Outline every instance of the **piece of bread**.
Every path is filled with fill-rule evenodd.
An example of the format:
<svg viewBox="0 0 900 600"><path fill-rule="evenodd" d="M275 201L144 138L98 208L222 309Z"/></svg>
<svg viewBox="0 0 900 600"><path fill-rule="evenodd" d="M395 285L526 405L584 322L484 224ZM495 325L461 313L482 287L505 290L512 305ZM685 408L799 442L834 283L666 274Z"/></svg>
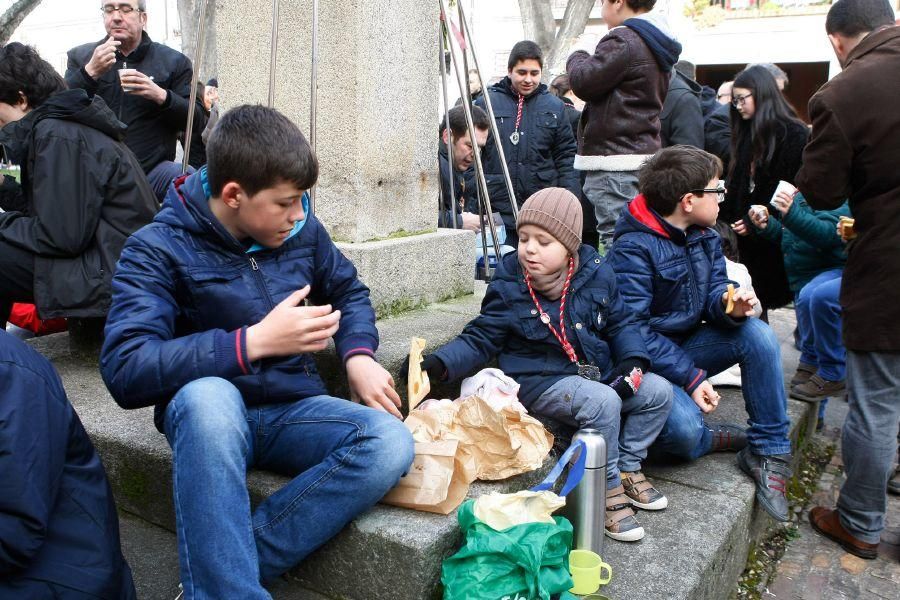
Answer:
<svg viewBox="0 0 900 600"><path fill-rule="evenodd" d="M730 314L734 307L734 300L735 288L733 284L727 284L727 292L725 314Z"/></svg>
<svg viewBox="0 0 900 600"><path fill-rule="evenodd" d="M839 220L839 225L841 238L846 241L856 238L855 223L855 219L845 216L841 216Z"/></svg>
<svg viewBox="0 0 900 600"><path fill-rule="evenodd" d="M421 363L426 343L425 339L417 338L411 338L410 356L408 376L408 390L409 410L411 411L427 396L430 391L430 382L427 372L423 372L421 368Z"/></svg>

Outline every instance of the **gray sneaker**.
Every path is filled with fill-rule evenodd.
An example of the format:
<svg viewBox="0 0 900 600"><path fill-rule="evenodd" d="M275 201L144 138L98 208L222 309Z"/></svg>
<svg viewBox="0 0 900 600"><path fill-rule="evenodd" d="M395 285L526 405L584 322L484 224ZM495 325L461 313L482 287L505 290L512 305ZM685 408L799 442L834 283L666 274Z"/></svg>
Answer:
<svg viewBox="0 0 900 600"><path fill-rule="evenodd" d="M645 534L643 527L637 521L629 499L625 494L624 487L620 485L612 489L607 490L605 532L607 536L615 540L628 542L637 541L643 538Z"/></svg>
<svg viewBox="0 0 900 600"><path fill-rule="evenodd" d="M785 522L789 521L789 509L786 494L787 485L792 473L790 466L790 455L754 455L747 446L737 454L737 462L742 471L753 479L756 486L756 499L767 513L778 521Z"/></svg>

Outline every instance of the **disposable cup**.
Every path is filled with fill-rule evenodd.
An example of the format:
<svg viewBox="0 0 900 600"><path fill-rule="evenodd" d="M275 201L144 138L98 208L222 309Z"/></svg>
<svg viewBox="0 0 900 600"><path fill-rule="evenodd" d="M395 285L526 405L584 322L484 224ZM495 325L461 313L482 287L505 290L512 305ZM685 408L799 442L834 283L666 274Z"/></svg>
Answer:
<svg viewBox="0 0 900 600"><path fill-rule="evenodd" d="M781 192L785 192L789 195L793 196L797 192L797 188L789 182L781 180L778 184L774 193L771 199L770 198L770 203L773 203L776 196Z"/></svg>
<svg viewBox="0 0 900 600"><path fill-rule="evenodd" d="M120 80L120 84L122 84L122 87L125 92L131 91L133 88L129 86L124 85L122 82L122 78L125 76L134 74L137 71L134 69L124 68L118 70Z"/></svg>
<svg viewBox="0 0 900 600"><path fill-rule="evenodd" d="M571 550L569 557L570 571L574 585L569 591L578 595L591 594L597 591L601 584L605 585L611 580L612 572L610 565L604 562L598 554L588 550Z"/></svg>

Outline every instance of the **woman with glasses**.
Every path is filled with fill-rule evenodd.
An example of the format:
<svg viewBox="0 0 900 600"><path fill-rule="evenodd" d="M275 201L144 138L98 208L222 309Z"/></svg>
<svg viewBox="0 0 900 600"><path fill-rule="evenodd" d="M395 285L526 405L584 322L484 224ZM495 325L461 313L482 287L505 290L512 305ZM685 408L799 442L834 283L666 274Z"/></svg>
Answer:
<svg viewBox="0 0 900 600"><path fill-rule="evenodd" d="M766 316L766 309L780 307L792 301L793 297L788 284L781 247L754 235L748 214L752 205L768 206L780 180L792 183L801 165L802 153L808 137L808 129L781 93L772 74L761 66L751 66L739 73L734 82L730 114L731 124L731 158L727 179L728 192L719 217L728 221L739 235L738 243L741 261L746 265L752 277L757 294L764 308L762 318ZM769 207L771 217L779 218L781 213Z"/></svg>

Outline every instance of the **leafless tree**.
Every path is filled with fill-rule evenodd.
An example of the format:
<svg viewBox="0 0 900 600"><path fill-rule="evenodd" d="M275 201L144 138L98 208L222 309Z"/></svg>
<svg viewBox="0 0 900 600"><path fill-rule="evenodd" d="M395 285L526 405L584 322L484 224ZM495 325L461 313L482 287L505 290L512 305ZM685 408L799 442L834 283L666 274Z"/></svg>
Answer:
<svg viewBox="0 0 900 600"><path fill-rule="evenodd" d="M0 45L5 45L16 29L30 12L39 4L41 0L16 0L0 17Z"/></svg>
<svg viewBox="0 0 900 600"><path fill-rule="evenodd" d="M522 17L525 37L536 42L544 52L545 79L556 66L564 61L575 39L584 32L592 9L600 0L568 0L561 24L557 29L557 22L553 14L550 0L518 0Z"/></svg>
<svg viewBox="0 0 900 600"><path fill-rule="evenodd" d="M202 0L178 0L177 4L180 21L180 27L183 53L194 62L198 38L198 24L201 5ZM204 52L199 65L194 65L197 79L205 81L217 75L215 17L217 0L207 0Z"/></svg>

